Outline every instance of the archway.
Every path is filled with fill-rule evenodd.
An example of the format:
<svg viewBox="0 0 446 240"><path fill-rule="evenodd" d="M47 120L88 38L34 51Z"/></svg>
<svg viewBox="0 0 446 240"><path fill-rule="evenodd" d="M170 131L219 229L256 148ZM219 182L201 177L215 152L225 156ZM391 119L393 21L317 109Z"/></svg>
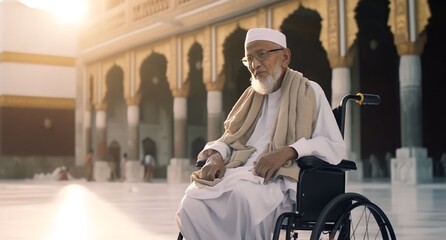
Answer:
<svg viewBox="0 0 446 240"><path fill-rule="evenodd" d="M321 23L322 19L318 12L307 8L306 9L302 4L298 9L285 19L280 27L282 32L287 36L287 44L291 51L291 55L290 68L300 72L309 79L316 82L321 86L325 93L328 101L331 102L331 70L326 51L324 49L319 39L322 26Z"/></svg>
<svg viewBox="0 0 446 240"><path fill-rule="evenodd" d="M107 92L106 92L107 114L107 124L114 124L112 123L118 124L127 123L127 118L126 111L127 109L124 97L123 83L124 79L124 72L119 66L115 65L107 72L106 78Z"/></svg>
<svg viewBox="0 0 446 240"><path fill-rule="evenodd" d="M164 56L153 51L142 63L140 69L141 82L139 88L141 98L140 107L140 123L139 127L140 141L142 142L144 138L149 138L153 140L158 148L158 153L156 157L158 165L154 172L155 176L164 176L166 167L172 155L173 143L173 100L167 77L167 61Z"/></svg>
<svg viewBox="0 0 446 240"><path fill-rule="evenodd" d="M223 51L225 62L223 69L224 73L225 81L223 92L223 105L224 117L226 117L238 99L250 84L250 75L249 71L241 62L241 60L244 56L244 44L245 38L247 31L238 27L235 31L228 36L225 42Z"/></svg>
<svg viewBox="0 0 446 240"><path fill-rule="evenodd" d="M373 155L377 157L381 169L384 170L385 176L389 176L388 165L385 160L386 152L394 153L400 145L399 82L398 76L399 58L388 23L389 11L389 0L363 0L358 3L355 16L358 27L357 41L358 47L360 91L368 93L379 94L382 100L380 106L361 108L361 159L368 159Z"/></svg>
<svg viewBox="0 0 446 240"><path fill-rule="evenodd" d="M187 101L187 146L192 146L193 150L193 140L199 138L206 138L207 134L207 92L203 80L203 71L202 67L203 55L203 49L199 43L195 42L189 50L188 57L189 73L187 77L187 81L190 85L190 89ZM194 152L189 151L187 155L194 159Z"/></svg>
<svg viewBox="0 0 446 240"><path fill-rule="evenodd" d="M124 73L121 67L117 65L113 65L109 71L107 72L106 79L107 90L105 99L107 104L106 117L107 122L106 125L106 135L108 146L107 159L108 161L112 163L115 170L115 178L119 179L121 174L120 168L121 150L121 146L126 146L127 140L127 106L124 97L124 89L123 85L124 81Z"/></svg>

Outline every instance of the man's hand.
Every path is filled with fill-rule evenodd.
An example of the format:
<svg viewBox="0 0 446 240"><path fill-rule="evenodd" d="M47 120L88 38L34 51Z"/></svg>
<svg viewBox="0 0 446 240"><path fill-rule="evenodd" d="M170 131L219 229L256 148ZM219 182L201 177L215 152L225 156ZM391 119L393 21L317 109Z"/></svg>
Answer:
<svg viewBox="0 0 446 240"><path fill-rule="evenodd" d="M285 147L266 154L262 156L254 166L254 170L257 175L264 178L264 185L272 178L279 168L283 166L286 162L288 160L292 159L296 159L298 156L297 152L293 148L289 147Z"/></svg>
<svg viewBox="0 0 446 240"><path fill-rule="evenodd" d="M207 158L209 159L207 160L205 165L201 168L201 178L205 180L213 181L216 178L221 178L224 176L226 169L224 165L224 161L220 153L214 150L217 153L215 153Z"/></svg>

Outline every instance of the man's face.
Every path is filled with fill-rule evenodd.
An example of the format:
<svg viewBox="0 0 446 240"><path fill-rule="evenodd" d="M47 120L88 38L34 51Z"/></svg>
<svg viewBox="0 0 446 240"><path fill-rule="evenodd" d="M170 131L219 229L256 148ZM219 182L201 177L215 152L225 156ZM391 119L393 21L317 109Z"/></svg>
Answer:
<svg viewBox="0 0 446 240"><path fill-rule="evenodd" d="M280 45L267 41L255 41L248 44L245 50L245 64L248 68L251 74L251 85L255 91L261 94L268 94L273 92L279 88L281 77L283 72L282 61L285 48L284 50Z"/></svg>

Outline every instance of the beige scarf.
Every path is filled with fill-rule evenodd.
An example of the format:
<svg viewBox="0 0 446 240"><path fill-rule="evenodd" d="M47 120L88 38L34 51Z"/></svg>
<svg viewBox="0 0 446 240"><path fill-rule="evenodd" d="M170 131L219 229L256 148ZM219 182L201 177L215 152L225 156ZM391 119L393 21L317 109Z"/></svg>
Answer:
<svg viewBox="0 0 446 240"><path fill-rule="evenodd" d="M288 68L286 71L281 87L282 95L279 108L277 124L267 151L268 152L287 146L295 142L301 138L309 139L312 134L316 120L316 101L315 94L308 79L298 72ZM250 86L242 95L232 109L227 118L224 124L225 132L219 141L225 142L232 150L231 156L225 160L225 164L226 168L233 168L244 165L249 157L256 149L245 145L251 135L258 120L261 114L263 102L265 95L258 94ZM274 177L281 176L289 177L296 180L298 179L299 169L294 159L290 159L283 167L278 170ZM207 185L213 186L221 180L217 179L212 182L201 179L200 170L192 174L191 179Z"/></svg>

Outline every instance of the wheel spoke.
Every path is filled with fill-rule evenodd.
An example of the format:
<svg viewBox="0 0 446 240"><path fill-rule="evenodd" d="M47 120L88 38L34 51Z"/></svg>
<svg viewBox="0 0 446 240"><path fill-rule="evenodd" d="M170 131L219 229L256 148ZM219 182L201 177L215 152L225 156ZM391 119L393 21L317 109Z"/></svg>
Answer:
<svg viewBox="0 0 446 240"><path fill-rule="evenodd" d="M334 200L334 202L328 205L321 214L329 216L336 212L343 211L335 222L329 224L334 224L328 235L328 239L332 240L349 239L367 240L371 239L382 240L396 240L392 226L382 210L376 205L372 203L368 200L360 197L354 194L348 194L348 195L340 197ZM325 218L320 216L315 227L317 232L313 229L312 239L323 239L327 239L326 235L321 235L323 231L320 230L326 228ZM313 234L318 237L313 238Z"/></svg>
<svg viewBox="0 0 446 240"><path fill-rule="evenodd" d="M353 235L354 238L354 240L356 235L357 234L355 234L358 228L360 223L361 223L361 221L365 214L366 210L365 206L363 211L355 227L353 229L353 225L352 228L352 232L350 238L351 240ZM351 224L353 224L353 220L351 216L350 217Z"/></svg>

